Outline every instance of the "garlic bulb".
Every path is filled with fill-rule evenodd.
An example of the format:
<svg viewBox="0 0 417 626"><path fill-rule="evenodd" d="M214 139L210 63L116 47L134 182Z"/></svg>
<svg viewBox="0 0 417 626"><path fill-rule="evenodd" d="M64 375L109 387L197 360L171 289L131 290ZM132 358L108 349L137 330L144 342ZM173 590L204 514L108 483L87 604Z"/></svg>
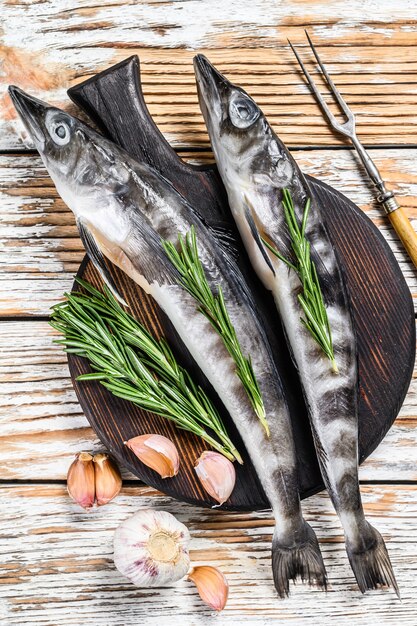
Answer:
<svg viewBox="0 0 417 626"><path fill-rule="evenodd" d="M108 503L119 494L122 486L122 480L120 472L114 461L110 458L108 454L100 453L94 456L93 460L95 471L95 482L96 502L99 507Z"/></svg>
<svg viewBox="0 0 417 626"><path fill-rule="evenodd" d="M179 470L179 458L178 451L174 443L169 439L163 436L156 434L147 434L135 437L125 442L125 443L140 460L146 465L155 471L159 473L162 478L167 478L175 476Z"/></svg>
<svg viewBox="0 0 417 626"><path fill-rule="evenodd" d="M82 452L77 454L75 459L68 470L67 479L67 490L72 499L85 509L89 509L94 506L95 496L95 473L92 455L86 452Z"/></svg>
<svg viewBox="0 0 417 626"><path fill-rule="evenodd" d="M229 588L227 580L221 571L214 567L205 565L193 568L188 575L188 579L192 581L196 585L198 593L203 601L215 610L219 611L223 610L226 604L228 597Z"/></svg>
<svg viewBox="0 0 417 626"><path fill-rule="evenodd" d="M114 561L117 569L139 587L156 587L165 585L178 581L186 575L189 569L190 563L188 548L190 537L187 527L178 521L174 516L167 512L145 509L139 511L124 522L116 529L114 539Z"/></svg>
<svg viewBox="0 0 417 626"><path fill-rule="evenodd" d="M205 490L221 505L229 498L234 488L236 480L236 473L233 463L221 454L210 451L204 451L195 464L195 470L200 481Z"/></svg>

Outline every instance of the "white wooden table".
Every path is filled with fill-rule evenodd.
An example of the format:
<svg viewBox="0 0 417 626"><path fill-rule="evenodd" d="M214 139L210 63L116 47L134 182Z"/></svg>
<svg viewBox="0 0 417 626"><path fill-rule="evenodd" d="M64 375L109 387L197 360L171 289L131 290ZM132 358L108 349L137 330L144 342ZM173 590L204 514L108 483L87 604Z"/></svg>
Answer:
<svg viewBox="0 0 417 626"><path fill-rule="evenodd" d="M0 423L0 623L9 626L42 625L109 626L158 625L273 624L367 625L415 625L417 621L417 453L416 381L412 383L400 415L384 441L360 470L366 513L386 538L402 594L402 604L389 592L358 593L344 550L340 525L324 493L305 501L304 508L320 539L332 586L327 594L297 584L289 600L279 601L273 587L270 562L272 523L270 513L237 514L188 506L156 493L127 474L122 495L109 505L86 514L69 500L65 486L66 469L77 451L103 449L81 412L71 385L63 352L51 342L55 334L48 325L49 307L63 297L84 254L71 213L60 200L37 155L16 133L20 128L4 87L13 82L42 98L73 110L66 97L66 88L136 52L140 55L145 96L156 123L184 157L200 162L211 159L204 124L198 108L191 59L196 50L205 52L211 60L255 97L306 173L317 176L344 192L374 220L394 250L412 292L416 298L416 274L398 244L397 238L373 203L371 191L353 152L328 130L295 67L285 42L288 36L296 43L304 41L303 27L308 27L340 89L359 117L358 129L388 183L396 189L410 217L417 218L417 112L416 1L363 1L290 0L282 1L156 0L133 2L114 0L3 0L0 20L2 27L0 117L0 316ZM163 590L138 590L121 577L112 564L112 537L115 526L141 506L170 510L192 530L192 561L220 566L230 580L230 600L223 614L214 616L200 601L191 583L184 582Z"/></svg>

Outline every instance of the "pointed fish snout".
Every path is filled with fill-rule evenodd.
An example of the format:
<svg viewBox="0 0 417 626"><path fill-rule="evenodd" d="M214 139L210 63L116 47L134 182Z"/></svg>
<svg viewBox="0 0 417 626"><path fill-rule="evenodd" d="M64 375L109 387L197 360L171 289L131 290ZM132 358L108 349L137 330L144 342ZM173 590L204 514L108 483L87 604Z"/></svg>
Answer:
<svg viewBox="0 0 417 626"><path fill-rule="evenodd" d="M17 86L11 85L8 89L10 96L15 107L18 112L22 117L26 115L38 115L45 110L48 106L47 104L25 92Z"/></svg>
<svg viewBox="0 0 417 626"><path fill-rule="evenodd" d="M194 57L193 62L195 72L198 78L201 76L206 78L209 74L212 67L210 63L206 57L201 54L199 54Z"/></svg>
<svg viewBox="0 0 417 626"><path fill-rule="evenodd" d="M205 118L213 114L214 109L218 108L220 111L222 99L228 91L229 82L210 62L204 55L199 54L195 56L193 61L199 99L200 107Z"/></svg>
<svg viewBox="0 0 417 626"><path fill-rule="evenodd" d="M15 108L31 136L35 142L42 142L45 137L43 129L44 128L43 121L45 117L45 112L49 105L28 94L18 87L11 84L8 89L10 96Z"/></svg>
<svg viewBox="0 0 417 626"><path fill-rule="evenodd" d="M198 81L203 81L207 87L210 83L213 86L228 82L225 78L210 62L204 55L199 54L194 57L193 61L196 77Z"/></svg>

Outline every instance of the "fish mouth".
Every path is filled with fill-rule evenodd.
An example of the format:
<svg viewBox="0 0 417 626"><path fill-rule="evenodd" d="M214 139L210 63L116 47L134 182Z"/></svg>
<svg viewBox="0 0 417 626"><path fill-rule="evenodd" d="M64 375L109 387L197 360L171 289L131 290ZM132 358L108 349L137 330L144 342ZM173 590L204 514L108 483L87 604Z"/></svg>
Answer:
<svg viewBox="0 0 417 626"><path fill-rule="evenodd" d="M211 113L216 105L219 107L222 101L222 94L230 85L229 81L214 67L204 55L199 54L194 57L193 62L196 79L200 107L205 118Z"/></svg>
<svg viewBox="0 0 417 626"><path fill-rule="evenodd" d="M44 122L46 110L49 106L45 103L29 95L17 86L11 85L8 89L10 96L14 106L26 128L36 145L43 145L45 142Z"/></svg>
<svg viewBox="0 0 417 626"><path fill-rule="evenodd" d="M204 55L199 54L194 57L193 61L195 73L198 81L202 80L205 84L209 84L211 82L217 83L228 82L226 78L216 69Z"/></svg>

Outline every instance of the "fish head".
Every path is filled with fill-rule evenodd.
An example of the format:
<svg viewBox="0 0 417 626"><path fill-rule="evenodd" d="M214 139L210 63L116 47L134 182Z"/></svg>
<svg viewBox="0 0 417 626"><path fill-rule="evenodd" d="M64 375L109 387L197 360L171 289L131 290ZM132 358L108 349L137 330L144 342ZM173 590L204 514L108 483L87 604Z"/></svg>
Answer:
<svg viewBox="0 0 417 626"><path fill-rule="evenodd" d="M34 143L60 195L77 217L96 210L100 199L107 198L126 182L128 175L123 165L122 159L116 160L117 147L112 144L90 127L68 113L28 94L17 87L11 85L9 92L14 105Z"/></svg>
<svg viewBox="0 0 417 626"><path fill-rule="evenodd" d="M250 148L251 143L262 133L262 112L252 98L241 88L234 85L213 66L204 55L197 55L194 59L194 63L200 107L202 111L214 149L221 152L222 156L234 157L240 155Z"/></svg>
<svg viewBox="0 0 417 626"><path fill-rule="evenodd" d="M220 173L227 188L238 188L245 193L250 189L256 189L258 193L264 188L282 188L288 185L293 174L293 169L285 147L276 136L256 102L241 88L233 84L224 76L202 55L197 55L194 59L194 63L200 107L204 117Z"/></svg>
<svg viewBox="0 0 417 626"><path fill-rule="evenodd" d="M53 178L63 176L68 177L75 172L77 161L77 155L82 149L81 145L83 138L77 134L77 120L67 113L26 93L16 86L10 86L9 91L12 101L37 150L40 154L49 172Z"/></svg>

